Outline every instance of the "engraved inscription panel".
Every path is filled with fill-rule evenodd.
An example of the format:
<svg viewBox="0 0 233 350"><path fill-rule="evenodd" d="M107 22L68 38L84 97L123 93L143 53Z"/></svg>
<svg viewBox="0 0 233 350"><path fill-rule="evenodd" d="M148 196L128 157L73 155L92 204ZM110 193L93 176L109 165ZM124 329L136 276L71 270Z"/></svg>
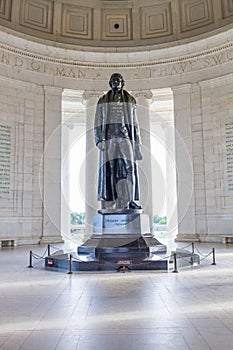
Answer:
<svg viewBox="0 0 233 350"><path fill-rule="evenodd" d="M11 162L11 127L3 125L0 125L0 198L9 198L10 196L10 180L11 168L10 170Z"/></svg>
<svg viewBox="0 0 233 350"><path fill-rule="evenodd" d="M233 192L233 122L226 122L225 125L226 143L226 150L227 166L227 170L228 188L228 192L229 190L232 194Z"/></svg>

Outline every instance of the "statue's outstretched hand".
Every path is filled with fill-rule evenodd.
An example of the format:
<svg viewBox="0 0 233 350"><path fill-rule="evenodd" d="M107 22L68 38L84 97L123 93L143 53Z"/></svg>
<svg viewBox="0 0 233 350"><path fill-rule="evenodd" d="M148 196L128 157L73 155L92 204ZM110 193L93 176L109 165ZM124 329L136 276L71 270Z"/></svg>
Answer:
<svg viewBox="0 0 233 350"><path fill-rule="evenodd" d="M143 157L141 152L141 148L139 144L137 144L135 145L135 149L134 156L135 160L142 160Z"/></svg>
<svg viewBox="0 0 233 350"><path fill-rule="evenodd" d="M99 149L99 150L103 151L106 150L106 141L102 141L98 143L97 146Z"/></svg>

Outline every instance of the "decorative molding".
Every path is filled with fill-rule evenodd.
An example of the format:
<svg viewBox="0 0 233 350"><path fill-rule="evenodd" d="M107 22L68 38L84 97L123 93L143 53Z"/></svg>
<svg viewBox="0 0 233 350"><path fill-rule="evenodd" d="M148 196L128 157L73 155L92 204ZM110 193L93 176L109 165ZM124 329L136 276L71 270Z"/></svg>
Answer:
<svg viewBox="0 0 233 350"><path fill-rule="evenodd" d="M53 0L52 2L48 0L22 0L20 6L21 6L20 11L20 25L48 33L52 33L53 27Z"/></svg>
<svg viewBox="0 0 233 350"><path fill-rule="evenodd" d="M45 63L55 63L70 66L70 70L72 67L101 68L133 68L152 67L156 68L159 64L162 67L169 64L180 64L180 73L184 73L205 68L209 66L214 66L229 61L233 61L233 41L222 45L212 48L195 52L193 53L166 58L158 59L142 62L108 62L104 63L87 61L87 62L77 60L67 59L63 57L60 58L53 56L50 51L50 55L45 55L28 51L5 44L0 44L0 59L0 63L10 64L10 58L7 54L17 55L14 64L15 67L24 67L24 62L20 61L24 58L31 59L30 70L41 72L40 67ZM63 75L63 69L62 68L58 71L58 75ZM36 65L36 61L40 61L40 65Z"/></svg>
<svg viewBox="0 0 233 350"><path fill-rule="evenodd" d="M166 2L168 3L151 6L143 7L140 9L141 25L141 39L152 38L160 36L172 35L172 23L171 6L171 2Z"/></svg>
<svg viewBox="0 0 233 350"><path fill-rule="evenodd" d="M93 34L93 9L86 7L78 7L74 5L69 5L63 4L62 11L62 23L61 34L64 36L79 38L92 39Z"/></svg>
<svg viewBox="0 0 233 350"><path fill-rule="evenodd" d="M102 11L102 30L101 32L102 40L128 40L132 39L132 32L131 28L132 18L132 10L128 8L103 8Z"/></svg>
<svg viewBox="0 0 233 350"><path fill-rule="evenodd" d="M188 55L185 46L182 51L180 46L177 51L173 48L164 50L164 55L161 50L159 56L161 59L157 58L156 52L151 51L148 57L142 60L143 52L138 54L139 60L133 61L134 54L130 53L122 60L116 59L120 54L111 56L100 53L101 57L86 54L85 58L79 52L45 46L40 48L41 53L33 52L34 45L31 47L26 40L20 40L21 49L11 44L16 42L13 37L8 36L9 44L0 43L0 62L3 74L17 79L26 77L31 82L43 81L43 85L54 85L61 86L61 80L67 79L68 82L73 84L72 89L76 87L78 83L73 83L75 79L87 80L92 81L97 79L102 83L109 78L110 70L121 70L127 79L136 81L140 79L148 80L166 77L175 77L180 81L174 85L174 79L170 81L172 86L181 84L180 78L182 75L182 84L190 80L190 73L198 72L199 77L203 70L208 71L208 78L212 78L216 77L216 70L211 68L223 65L226 74L232 73L233 55L233 42L229 41L233 31L229 31L225 44L213 47L214 42L220 42L218 35L205 41L205 45L200 45L200 51L194 49L198 45L190 46ZM28 75L27 72L34 73ZM105 85L101 85L103 90Z"/></svg>
<svg viewBox="0 0 233 350"><path fill-rule="evenodd" d="M180 19L181 31L184 32L196 29L205 26L207 26L213 23L214 21L213 9L213 5L212 0L180 0Z"/></svg>

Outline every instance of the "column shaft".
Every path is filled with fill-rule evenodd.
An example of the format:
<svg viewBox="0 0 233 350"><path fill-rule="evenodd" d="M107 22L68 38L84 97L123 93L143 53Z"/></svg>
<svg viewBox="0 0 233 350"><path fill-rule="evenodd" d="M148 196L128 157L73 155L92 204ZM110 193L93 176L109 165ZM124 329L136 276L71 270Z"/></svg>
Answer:
<svg viewBox="0 0 233 350"><path fill-rule="evenodd" d="M151 232L153 228L153 201L151 193L152 189L152 178L151 155L150 127L150 114L149 107L150 101L153 96L150 90L146 91L132 92L137 101L137 113L139 124L142 142L142 147L143 159L137 162L139 171L140 198L140 202L144 208L144 212L149 215L150 219Z"/></svg>
<svg viewBox="0 0 233 350"><path fill-rule="evenodd" d="M198 237L196 233L195 210L194 187L193 162L193 153L191 121L191 85L185 85L172 88L174 95L174 110L175 132L176 158L177 180L177 210L178 232L177 241L198 240Z"/></svg>
<svg viewBox="0 0 233 350"><path fill-rule="evenodd" d="M98 179L98 151L94 141L94 120L96 108L97 103L98 99L102 93L98 92L90 92L86 91L83 95L83 97L86 102L86 173L85 196L85 236L87 237L91 235L93 230L93 222L94 216L100 207L100 203L97 201Z"/></svg>
<svg viewBox="0 0 233 350"><path fill-rule="evenodd" d="M44 109L44 145L43 168L43 202L44 206L43 213L43 234L41 240L42 243L61 242L63 241L61 235L61 129L62 113L61 109L62 93L62 89L50 87L44 87L45 98Z"/></svg>

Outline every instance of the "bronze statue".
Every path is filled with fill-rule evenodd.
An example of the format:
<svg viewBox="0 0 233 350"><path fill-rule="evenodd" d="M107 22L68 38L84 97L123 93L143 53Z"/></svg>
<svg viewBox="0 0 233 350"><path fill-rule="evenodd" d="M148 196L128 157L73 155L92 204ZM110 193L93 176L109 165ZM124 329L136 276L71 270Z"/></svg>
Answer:
<svg viewBox="0 0 233 350"><path fill-rule="evenodd" d="M139 199L139 188L136 161L142 159L140 147L140 132L136 112L136 102L133 96L123 89L124 85L124 80L121 74L115 73L111 75L109 83L111 88L108 92L99 99L96 110L94 130L95 138L95 142L100 151L99 177L98 182L98 198L102 203L102 208L119 209L141 209L141 206L133 202Z"/></svg>

